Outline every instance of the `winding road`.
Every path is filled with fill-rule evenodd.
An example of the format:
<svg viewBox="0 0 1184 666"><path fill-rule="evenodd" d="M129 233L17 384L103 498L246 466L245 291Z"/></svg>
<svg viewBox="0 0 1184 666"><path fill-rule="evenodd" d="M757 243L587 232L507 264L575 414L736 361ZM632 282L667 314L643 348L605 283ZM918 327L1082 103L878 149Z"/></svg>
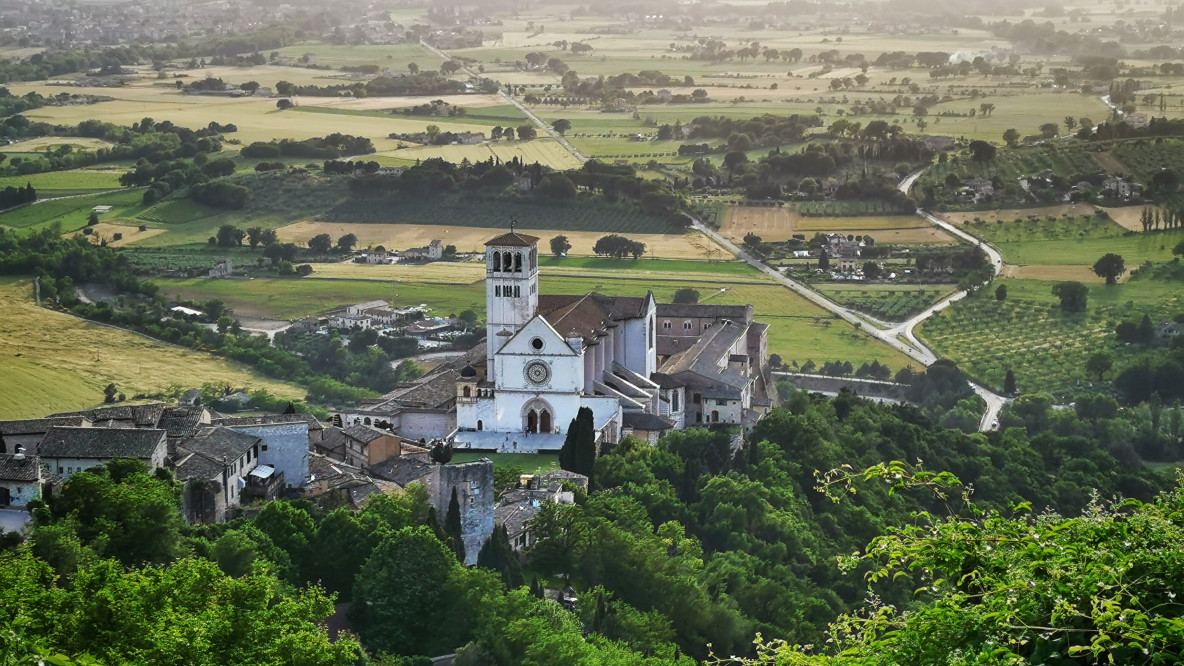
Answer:
<svg viewBox="0 0 1184 666"><path fill-rule="evenodd" d="M789 278L779 271L767 265L691 215L693 228L776 282L897 350L926 367L938 360L938 356L915 336L915 326L966 296L966 292L959 291L940 301L923 312L901 323L891 324L840 306L802 283ZM980 248L988 255L996 275L1002 272L1003 258L999 251L975 237L923 210L918 210L917 214L936 226L956 237ZM999 414L1009 400L978 384L970 381L971 388L986 403L986 409L980 421L979 430L984 432L995 429ZM518 109L540 129L557 141L582 163L589 160L562 136L514 97L499 88L499 96ZM907 194L925 170L923 169L904 178L899 185L900 191ZM445 61L452 60L447 54L424 41L421 45ZM461 70L477 79L482 75L463 65Z"/></svg>

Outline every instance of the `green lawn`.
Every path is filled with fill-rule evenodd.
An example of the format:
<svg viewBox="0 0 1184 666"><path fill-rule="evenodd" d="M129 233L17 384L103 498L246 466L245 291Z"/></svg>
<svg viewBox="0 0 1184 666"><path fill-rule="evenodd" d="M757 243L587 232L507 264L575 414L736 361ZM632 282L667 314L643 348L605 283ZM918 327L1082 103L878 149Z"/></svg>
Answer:
<svg viewBox="0 0 1184 666"><path fill-rule="evenodd" d="M647 259L635 260L592 257L570 257L558 258L551 256L540 256L539 261L540 268L544 271L549 267L576 268L598 270L643 271L651 272L656 271L678 273L707 273L740 276L757 276L761 273L746 263L738 261L716 262L685 260Z"/></svg>
<svg viewBox="0 0 1184 666"><path fill-rule="evenodd" d="M457 449L453 456L452 463L457 464L483 459L490 459L496 466L514 466L520 468L524 474L537 474L559 468L558 454L527 454L467 452L463 449Z"/></svg>

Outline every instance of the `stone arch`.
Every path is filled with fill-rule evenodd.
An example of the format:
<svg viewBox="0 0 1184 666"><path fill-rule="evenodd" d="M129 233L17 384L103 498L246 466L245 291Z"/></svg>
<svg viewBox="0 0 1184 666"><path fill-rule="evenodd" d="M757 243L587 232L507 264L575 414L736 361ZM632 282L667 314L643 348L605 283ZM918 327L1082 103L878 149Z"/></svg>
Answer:
<svg viewBox="0 0 1184 666"><path fill-rule="evenodd" d="M522 254L523 253L519 252L514 254L514 272L522 272Z"/></svg>
<svg viewBox="0 0 1184 666"><path fill-rule="evenodd" d="M501 256L500 252L495 251L492 256L493 262L493 271L501 271Z"/></svg>
<svg viewBox="0 0 1184 666"><path fill-rule="evenodd" d="M506 251L503 256L503 272L512 272L512 261L513 263L512 252Z"/></svg>
<svg viewBox="0 0 1184 666"><path fill-rule="evenodd" d="M465 385L462 389L462 396L465 398L471 398L471 386Z"/></svg>
<svg viewBox="0 0 1184 666"><path fill-rule="evenodd" d="M479 431L483 431L483 421L479 419L476 424L476 430Z"/></svg>
<svg viewBox="0 0 1184 666"><path fill-rule="evenodd" d="M365 417L363 420L364 425L368 425L367 426L371 425L371 420L369 417Z"/></svg>
<svg viewBox="0 0 1184 666"><path fill-rule="evenodd" d="M526 403L522 409L523 431L530 433L551 433L556 415L554 410L544 399L536 398Z"/></svg>

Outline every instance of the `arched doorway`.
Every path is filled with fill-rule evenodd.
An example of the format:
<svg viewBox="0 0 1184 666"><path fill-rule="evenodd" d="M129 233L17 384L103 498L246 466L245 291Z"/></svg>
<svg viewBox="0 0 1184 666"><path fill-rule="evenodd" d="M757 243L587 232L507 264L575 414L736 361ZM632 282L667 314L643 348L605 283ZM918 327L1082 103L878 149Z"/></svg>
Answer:
<svg viewBox="0 0 1184 666"><path fill-rule="evenodd" d="M476 426L476 430L478 431L482 431L483 429L483 421L479 419L477 422Z"/></svg>
<svg viewBox="0 0 1184 666"><path fill-rule="evenodd" d="M532 434L552 432L554 420L554 409L545 401L538 397L529 401L522 407L523 431Z"/></svg>

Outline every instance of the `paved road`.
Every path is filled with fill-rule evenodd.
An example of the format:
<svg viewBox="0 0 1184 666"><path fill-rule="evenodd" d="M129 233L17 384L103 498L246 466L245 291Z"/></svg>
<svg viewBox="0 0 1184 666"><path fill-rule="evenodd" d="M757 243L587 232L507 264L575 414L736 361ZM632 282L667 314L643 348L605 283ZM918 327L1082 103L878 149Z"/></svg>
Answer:
<svg viewBox="0 0 1184 666"><path fill-rule="evenodd" d="M559 143L582 163L587 162L589 158L585 156L552 127L537 116L528 108L512 96L499 88L498 94L508 103L514 106L534 124L544 132ZM425 42L421 41L422 46L446 61L451 60L449 56L437 48ZM460 70L475 78L484 78L483 74L476 72L463 64Z"/></svg>

